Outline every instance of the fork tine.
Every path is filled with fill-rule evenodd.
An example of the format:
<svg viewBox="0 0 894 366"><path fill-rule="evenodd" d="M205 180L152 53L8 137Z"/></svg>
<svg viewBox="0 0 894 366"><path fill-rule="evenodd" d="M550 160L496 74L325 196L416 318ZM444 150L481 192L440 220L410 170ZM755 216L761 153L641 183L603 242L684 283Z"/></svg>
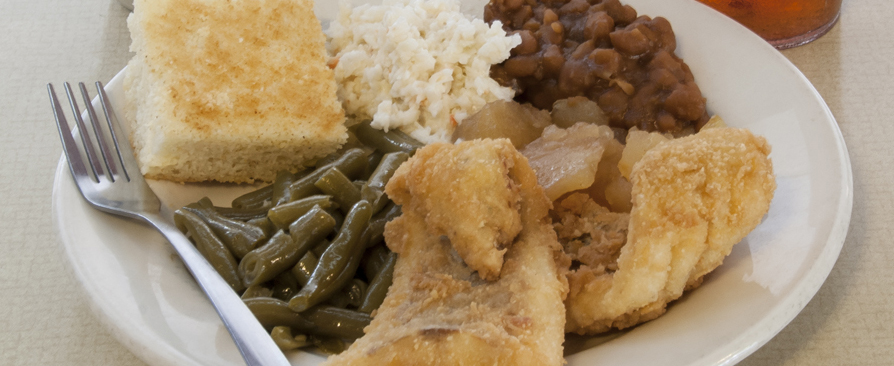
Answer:
<svg viewBox="0 0 894 366"><path fill-rule="evenodd" d="M87 177L88 173L82 159L76 143L72 135L72 131L65 117L64 112L58 99L52 84L48 84L47 86L53 109L58 131L62 142L63 148L67 158L72 175L77 179Z"/></svg>
<svg viewBox="0 0 894 366"><path fill-rule="evenodd" d="M108 173L108 177L113 183L115 180L115 176L117 173L116 165L108 146L106 137L103 130L102 126L99 122L87 90L84 83L80 81L79 86L85 106L85 109L89 118L93 133L99 146L99 151Z"/></svg>
<svg viewBox="0 0 894 366"><path fill-rule="evenodd" d="M111 136L120 164L122 172L128 181L132 180L130 172L137 172L137 176L140 177L139 173L139 169L136 164L135 157L130 147L130 143L126 140L123 144L119 142L119 137L120 127L115 114L109 102L102 83L98 81L95 84L104 115L106 119Z"/></svg>
<svg viewBox="0 0 894 366"><path fill-rule="evenodd" d="M99 182L99 177L104 174L101 164L96 156L94 145L88 129L86 127L77 104L76 98L69 83L65 81L64 86L65 90L70 103L79 132L88 161L93 174L94 181Z"/></svg>

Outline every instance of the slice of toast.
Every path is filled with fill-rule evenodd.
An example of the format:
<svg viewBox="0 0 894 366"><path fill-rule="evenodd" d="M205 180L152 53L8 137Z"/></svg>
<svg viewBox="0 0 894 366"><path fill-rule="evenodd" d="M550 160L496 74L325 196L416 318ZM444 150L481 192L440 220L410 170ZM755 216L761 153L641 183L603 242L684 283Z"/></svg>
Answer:
<svg viewBox="0 0 894 366"><path fill-rule="evenodd" d="M251 0L229 1L203 0L135 0L135 12L127 19L132 38L131 51L137 53L128 65L125 81L126 108L125 115L131 131L131 140L143 174L148 178L187 182L206 181L235 182L272 181L278 169L296 170L309 161L335 151L347 138L343 110L337 99L333 73L327 65L324 34L314 13L312 0Z"/></svg>

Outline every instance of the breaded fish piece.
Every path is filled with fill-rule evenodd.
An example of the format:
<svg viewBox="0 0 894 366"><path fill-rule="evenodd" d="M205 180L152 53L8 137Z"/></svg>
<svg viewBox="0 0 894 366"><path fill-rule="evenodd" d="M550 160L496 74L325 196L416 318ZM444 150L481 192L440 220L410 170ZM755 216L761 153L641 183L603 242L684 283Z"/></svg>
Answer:
<svg viewBox="0 0 894 366"><path fill-rule="evenodd" d="M385 235L387 245L398 254L393 283L383 304L377 311L372 322L365 330L366 334L343 353L330 357L323 365L562 365L565 315L562 302L567 292L565 276L568 265L547 216L550 204L525 159L518 153L509 173L521 197L519 208L523 228L506 253L501 277L493 282L482 279L459 257L447 237L431 233L425 218L413 210L408 210L387 225ZM451 150L486 148L500 151L508 141L476 140L455 146L425 147L411 159L410 169L399 169L400 180L412 180L420 177L417 170L430 168L441 159L429 159L431 150L450 155ZM468 210L479 210L485 208L480 201L470 200L463 206ZM434 197L413 195L410 200L426 200ZM389 183L386 191L391 197L396 186ZM463 175L473 172L458 172Z"/></svg>
<svg viewBox="0 0 894 366"><path fill-rule="evenodd" d="M389 183L389 197L397 203L403 205L404 212L411 211L424 218L430 234L447 236L464 262L484 279L493 280L499 278L505 252L522 227L519 209L521 199L518 186L509 175L520 155L511 144L497 142L465 143L460 149L448 143L436 143L416 152L414 158L401 166Z"/></svg>
<svg viewBox="0 0 894 366"><path fill-rule="evenodd" d="M633 204L627 241L620 253L617 272L602 274L584 265L569 276L570 291L567 301L567 331L585 334L632 326L664 314L667 303L680 297L684 291L698 286L705 275L720 265L732 248L757 226L768 210L776 185L769 156L770 148L765 139L753 135L746 129L718 128L704 130L695 135L664 143L648 151L632 169Z"/></svg>

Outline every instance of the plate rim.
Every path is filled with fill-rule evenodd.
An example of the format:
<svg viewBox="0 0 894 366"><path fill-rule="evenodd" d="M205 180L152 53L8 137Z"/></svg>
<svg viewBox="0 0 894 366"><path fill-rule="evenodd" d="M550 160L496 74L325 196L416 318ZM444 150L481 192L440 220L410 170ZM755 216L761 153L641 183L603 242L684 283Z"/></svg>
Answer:
<svg viewBox="0 0 894 366"><path fill-rule="evenodd" d="M60 207L64 202L57 198L61 194L62 184L68 184L70 189L77 191L76 183L71 178L66 158L63 152L59 158L54 176L51 201L54 226L58 239L58 244L63 250L66 259L65 266L70 273L74 274L91 311L113 338L144 362L154 366L176 366L180 365L203 366L165 342L158 342L156 337L149 336L142 332L134 331L137 327L125 325L133 323L126 317L121 316L111 308L111 303L101 302L97 284L88 281L80 261L74 257L71 247L75 244L72 235L66 235L67 226L62 224L68 219L61 212ZM93 209L103 215L112 215ZM152 343L153 347L145 346ZM159 345L162 349L156 349Z"/></svg>

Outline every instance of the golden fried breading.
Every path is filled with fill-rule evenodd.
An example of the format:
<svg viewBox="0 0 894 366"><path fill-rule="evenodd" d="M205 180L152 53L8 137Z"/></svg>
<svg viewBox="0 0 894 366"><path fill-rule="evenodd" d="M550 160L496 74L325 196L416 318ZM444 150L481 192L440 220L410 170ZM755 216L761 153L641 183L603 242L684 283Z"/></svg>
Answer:
<svg viewBox="0 0 894 366"><path fill-rule="evenodd" d="M372 323L365 329L366 335L358 340L346 351L327 360L326 365L562 365L565 316L562 302L567 292L566 273L568 263L563 254L547 216L550 204L526 160L518 153L508 175L514 182L520 196L520 215L523 228L506 253L501 277L494 282L482 279L458 256L447 237L431 233L427 220L413 210L408 210L387 225L385 235L387 245L398 254L393 283L383 304L376 312ZM416 163L398 172L404 181L422 177L417 170L434 168L428 165L444 161L430 158L429 146L416 153ZM431 148L441 154L451 155L453 149L485 148L499 150L505 141L476 140L455 146L451 145ZM485 204L477 200L469 200L462 205L468 210L484 210ZM396 187L389 183L388 193ZM431 197L418 196L422 201Z"/></svg>
<svg viewBox="0 0 894 366"><path fill-rule="evenodd" d="M452 144L434 143L416 152L413 158L401 166L390 181L387 193L394 202L402 206L404 211L412 211L423 218L432 235L446 235L467 265L485 279L492 280L499 278L504 256L508 246L522 229L519 207L520 196L518 187L508 175L520 156L511 144L498 142L476 143L461 143L462 148L455 148Z"/></svg>
<svg viewBox="0 0 894 366"><path fill-rule="evenodd" d="M718 128L706 129L695 135L664 143L648 151L640 161L634 165L632 174L633 200L627 244L622 248L616 273L597 273L585 265L569 276L570 292L566 301L567 313L566 331L584 334L601 332L613 328L624 328L652 319L664 313L667 303L680 297L684 290L698 286L704 275L716 268L730 252L732 247L754 229L768 210L775 188L775 182L769 157L770 147L763 138L756 137L745 129Z"/></svg>

